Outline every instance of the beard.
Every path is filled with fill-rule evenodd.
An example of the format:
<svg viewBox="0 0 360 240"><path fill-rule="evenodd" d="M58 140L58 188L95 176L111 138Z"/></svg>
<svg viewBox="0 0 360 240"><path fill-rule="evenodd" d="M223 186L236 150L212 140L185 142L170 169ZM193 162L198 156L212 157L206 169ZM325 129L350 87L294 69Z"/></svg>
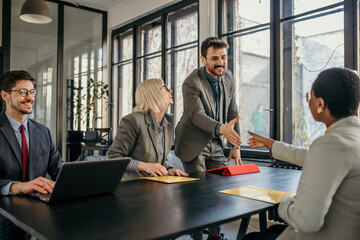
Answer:
<svg viewBox="0 0 360 240"><path fill-rule="evenodd" d="M20 113L25 114L31 114L33 111L32 106L29 110L29 108L22 108L22 104L24 104L28 102L32 104L33 104L33 100L26 100L22 101L18 104L16 104L13 102L10 103L10 105L12 108Z"/></svg>
<svg viewBox="0 0 360 240"><path fill-rule="evenodd" d="M216 65L212 68L207 67L209 68L207 68L209 72L210 73L215 76L220 77L224 75L226 67L225 69L225 65ZM215 70L219 68L220 70L222 67L223 72L221 73L219 73Z"/></svg>

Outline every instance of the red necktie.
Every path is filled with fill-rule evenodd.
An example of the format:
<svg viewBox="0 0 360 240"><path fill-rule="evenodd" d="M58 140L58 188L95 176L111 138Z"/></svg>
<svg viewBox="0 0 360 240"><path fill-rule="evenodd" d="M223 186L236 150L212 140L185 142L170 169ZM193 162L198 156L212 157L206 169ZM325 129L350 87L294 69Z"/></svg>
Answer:
<svg viewBox="0 0 360 240"><path fill-rule="evenodd" d="M28 164L28 156L27 143L25 133L24 125L22 123L21 125L21 129L22 147L22 155L23 173L23 182L28 181L28 170L27 172Z"/></svg>

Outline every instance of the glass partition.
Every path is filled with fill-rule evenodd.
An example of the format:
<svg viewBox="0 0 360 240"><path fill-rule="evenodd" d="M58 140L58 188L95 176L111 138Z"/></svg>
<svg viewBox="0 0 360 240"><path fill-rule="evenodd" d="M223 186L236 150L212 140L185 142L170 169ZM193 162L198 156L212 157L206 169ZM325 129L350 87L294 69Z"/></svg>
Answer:
<svg viewBox="0 0 360 240"><path fill-rule="evenodd" d="M67 89L64 100L66 101L67 123L66 129L85 131L89 128L95 128L106 127L108 124L108 106L106 105L109 101L108 95L104 94L99 95L102 90L109 90L104 86L108 83L104 81L102 74L102 61L103 57L102 40L102 14L65 6L64 13L64 84L66 84L63 89Z"/></svg>
<svg viewBox="0 0 360 240"><path fill-rule="evenodd" d="M34 104L34 111L29 117L49 127L54 139L56 135L57 101L57 52L57 26L58 22L57 15L57 3L46 2L50 10L52 22L47 24L34 24L22 21L19 17L19 14L12 14L11 19L11 41L10 70L27 70L36 80L36 88L38 91ZM11 5L13 13L20 13L21 7L24 1L18 0L12 0Z"/></svg>
<svg viewBox="0 0 360 240"><path fill-rule="evenodd" d="M67 139L67 152L66 156L68 161L73 161L79 158L81 146L79 141L83 141L83 132L97 128L108 128L109 126L110 91L107 79L103 79L103 56L104 52L102 46L102 14L81 9L65 6L64 9L64 30L63 81L63 94L64 116L63 121L64 125L63 130L63 139Z"/></svg>

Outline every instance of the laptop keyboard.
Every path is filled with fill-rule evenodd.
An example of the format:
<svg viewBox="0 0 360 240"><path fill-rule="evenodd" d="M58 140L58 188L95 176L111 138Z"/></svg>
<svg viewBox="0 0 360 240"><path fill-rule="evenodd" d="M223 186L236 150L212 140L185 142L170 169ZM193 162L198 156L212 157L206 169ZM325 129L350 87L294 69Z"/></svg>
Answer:
<svg viewBox="0 0 360 240"><path fill-rule="evenodd" d="M47 193L49 194L44 194L37 192L33 192L35 193L30 193L30 195L35 197L38 198L39 198L44 201L49 201L50 197L51 194Z"/></svg>

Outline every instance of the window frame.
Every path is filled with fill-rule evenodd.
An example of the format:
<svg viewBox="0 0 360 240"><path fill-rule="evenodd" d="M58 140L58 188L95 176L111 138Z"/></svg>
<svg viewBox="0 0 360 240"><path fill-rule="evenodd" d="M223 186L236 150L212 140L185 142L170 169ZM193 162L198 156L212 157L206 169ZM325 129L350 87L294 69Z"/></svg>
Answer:
<svg viewBox="0 0 360 240"><path fill-rule="evenodd" d="M116 48L114 39L124 33L131 31L133 36L133 55L132 59L133 75L133 87L132 91L133 99L133 108L135 105L135 92L136 88L140 83L139 68L139 64L138 60L146 57L147 56L158 56L160 53L161 59L161 77L164 81L165 84L169 84L169 81L167 71L167 59L166 55L169 50L185 47L189 45L197 44L197 54L199 59L199 22L200 22L199 15L199 0L184 0L180 2L164 8L156 12L143 17L111 31L111 71L110 75L111 83L111 93L118 90L113 88L115 80L119 86L120 82L120 78L114 80L114 73L113 68L122 63L120 62L122 61L114 62L114 49L121 49L119 41L118 42ZM167 46L167 19L168 15L196 3L196 10L198 14L198 37L196 41L194 41L174 46ZM161 50L159 51L148 54L140 55L140 50L138 34L138 27L155 20L160 19L161 25ZM120 122L120 117L113 114L114 109L112 109L112 114L115 123L114 128L117 128ZM119 97L117 101L118 105L116 111L118 112L121 103L120 103ZM173 104L170 109L171 113L175 112ZM184 15L180 13L175 17L181 18ZM170 85L174 87L174 82L172 79ZM175 70L173 65L171 73ZM172 89L175 95L176 89Z"/></svg>
<svg viewBox="0 0 360 240"><path fill-rule="evenodd" d="M272 109L270 116L270 137L276 140L292 143L293 134L292 117L292 87L294 79L283 76L284 72L284 66L283 62L284 58L283 53L284 45L283 41L277 41L284 38L284 22L290 20L294 20L308 16L313 19L315 14L322 11L332 9L342 4L344 8L344 67L359 71L359 29L359 17L358 0L345 0L339 3L332 4L295 15L285 17L281 16L284 10L293 7L293 1L290 5L288 1L280 0L271 0L270 3L270 90L270 109ZM222 38L252 30L259 29L269 24L263 24L245 29L241 29L229 32L224 32L223 25L223 4L224 0L218 0L218 37ZM247 151L255 151L245 145L241 155L246 156ZM259 151L258 156L262 156L265 154ZM292 41L290 37L287 41ZM228 63L229 67L233 64Z"/></svg>

